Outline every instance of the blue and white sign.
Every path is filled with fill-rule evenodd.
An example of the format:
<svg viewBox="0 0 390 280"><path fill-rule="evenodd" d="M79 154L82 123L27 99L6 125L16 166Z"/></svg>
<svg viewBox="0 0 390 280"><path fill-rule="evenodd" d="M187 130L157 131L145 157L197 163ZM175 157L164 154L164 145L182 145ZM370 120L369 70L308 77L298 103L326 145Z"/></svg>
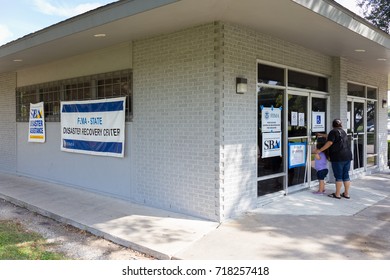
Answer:
<svg viewBox="0 0 390 280"><path fill-rule="evenodd" d="M118 98L98 100L78 101L61 102L61 151L107 156L120 157L124 157L125 131L125 96Z"/></svg>
<svg viewBox="0 0 390 280"><path fill-rule="evenodd" d="M325 112L312 112L312 132L324 132L325 130Z"/></svg>
<svg viewBox="0 0 390 280"><path fill-rule="evenodd" d="M294 142L292 143L288 143L289 154L288 163L288 167L289 169L301 166L305 166L306 164L306 143L298 143Z"/></svg>
<svg viewBox="0 0 390 280"><path fill-rule="evenodd" d="M30 103L29 127L28 140L28 142L33 142L44 143L45 141L45 130L44 109L44 104L45 103L41 102L40 103L32 104Z"/></svg>

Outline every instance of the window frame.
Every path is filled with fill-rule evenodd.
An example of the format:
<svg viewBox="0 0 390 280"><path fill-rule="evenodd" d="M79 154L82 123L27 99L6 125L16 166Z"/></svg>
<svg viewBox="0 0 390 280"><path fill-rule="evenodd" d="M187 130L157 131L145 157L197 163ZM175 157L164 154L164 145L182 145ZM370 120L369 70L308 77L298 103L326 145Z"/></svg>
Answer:
<svg viewBox="0 0 390 280"><path fill-rule="evenodd" d="M44 102L45 121L50 122L60 122L60 101L76 101L102 99L126 96L126 122L132 121L133 112L132 107L133 85L133 76L131 68L117 71L104 73L61 80L25 86L16 88L15 94L16 98L16 122L29 122L29 117L30 103ZM99 83L103 82L104 86L103 90L98 93L99 89Z"/></svg>

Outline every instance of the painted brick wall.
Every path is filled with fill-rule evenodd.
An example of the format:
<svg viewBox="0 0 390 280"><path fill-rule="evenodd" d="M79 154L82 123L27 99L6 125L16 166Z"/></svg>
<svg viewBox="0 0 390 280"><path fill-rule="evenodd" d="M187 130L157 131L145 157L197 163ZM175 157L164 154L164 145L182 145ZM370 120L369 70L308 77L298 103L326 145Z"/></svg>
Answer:
<svg viewBox="0 0 390 280"><path fill-rule="evenodd" d="M280 64L288 67L300 69L330 76L332 72L332 58L265 34L261 34L250 29L228 23L223 23L223 52L224 56L223 79L224 89L222 110L224 115L221 156L221 192L221 196L224 202L221 217L226 218L238 215L247 210L256 207L257 199L257 172L256 168L257 154L257 93L256 88L257 60ZM248 81L248 93L241 95L235 93L235 77L246 77Z"/></svg>
<svg viewBox="0 0 390 280"><path fill-rule="evenodd" d="M16 172L16 125L15 102L16 74L14 73L2 73L0 76L0 110L1 114L0 131L1 131L0 138L0 170L8 172Z"/></svg>
<svg viewBox="0 0 390 280"><path fill-rule="evenodd" d="M215 88L215 24L208 24L175 33L138 41L133 43L134 107L134 132L132 140L134 144L134 170L136 189L136 200L145 204L215 220L220 218L216 207L219 203L216 152L216 122L216 116L219 112Z"/></svg>

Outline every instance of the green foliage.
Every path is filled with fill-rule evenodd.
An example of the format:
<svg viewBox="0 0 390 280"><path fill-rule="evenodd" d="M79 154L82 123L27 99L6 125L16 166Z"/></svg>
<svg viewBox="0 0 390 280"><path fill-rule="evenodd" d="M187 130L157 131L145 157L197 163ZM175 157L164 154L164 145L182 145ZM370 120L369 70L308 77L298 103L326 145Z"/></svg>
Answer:
<svg viewBox="0 0 390 280"><path fill-rule="evenodd" d="M9 221L4 221L0 220L0 260L59 260L66 259L61 255L56 253L50 252L50 244L46 243L45 239L40 236L39 234L27 231L20 224Z"/></svg>
<svg viewBox="0 0 390 280"><path fill-rule="evenodd" d="M390 33L390 0L357 0L357 5L361 8L365 18L373 24L385 32Z"/></svg>

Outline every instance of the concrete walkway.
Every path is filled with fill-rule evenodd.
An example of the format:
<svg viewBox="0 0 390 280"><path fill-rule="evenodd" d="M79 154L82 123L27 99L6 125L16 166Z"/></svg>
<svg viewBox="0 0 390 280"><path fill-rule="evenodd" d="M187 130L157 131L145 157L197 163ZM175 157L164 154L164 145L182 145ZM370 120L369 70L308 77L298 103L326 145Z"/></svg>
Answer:
<svg viewBox="0 0 390 280"><path fill-rule="evenodd" d="M386 172L363 177L352 182L351 199L336 199L314 194L309 190L291 194L237 218L226 221L221 224L167 211L144 206L60 185L8 174L0 173L0 197L41 214L89 231L94 234L161 259L196 259L200 260L247 259L334 259L338 260L349 259L390 259L390 173ZM334 191L334 185L328 185L327 193Z"/></svg>

